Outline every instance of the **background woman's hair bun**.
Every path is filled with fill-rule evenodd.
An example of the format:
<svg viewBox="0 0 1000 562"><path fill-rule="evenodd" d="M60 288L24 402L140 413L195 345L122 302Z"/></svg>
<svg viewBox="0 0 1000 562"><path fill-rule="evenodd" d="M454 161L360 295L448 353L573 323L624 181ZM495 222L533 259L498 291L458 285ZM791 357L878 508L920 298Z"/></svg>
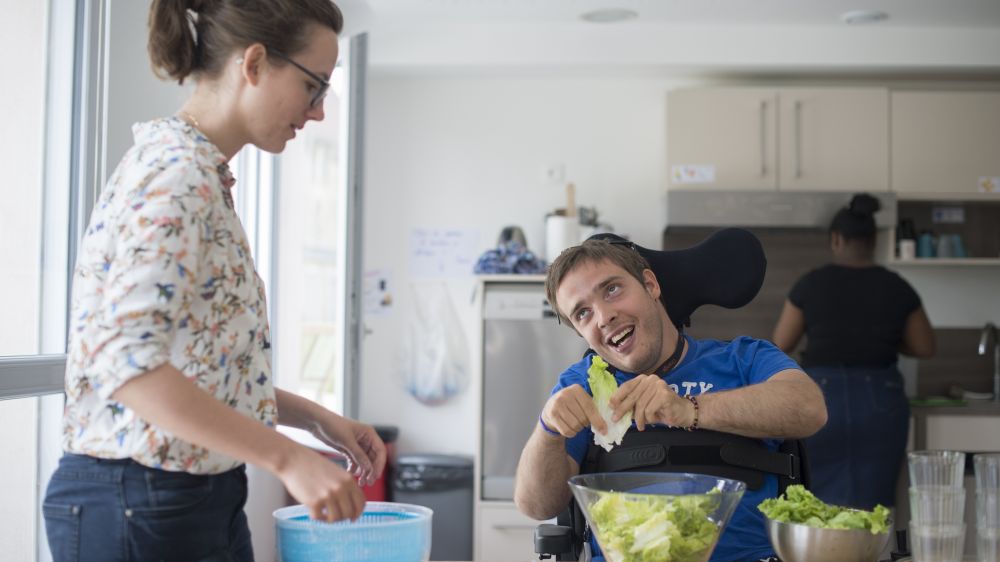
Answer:
<svg viewBox="0 0 1000 562"><path fill-rule="evenodd" d="M881 205L879 200L871 195L862 193L853 196L848 207L851 213L859 215L872 215L880 209Z"/></svg>

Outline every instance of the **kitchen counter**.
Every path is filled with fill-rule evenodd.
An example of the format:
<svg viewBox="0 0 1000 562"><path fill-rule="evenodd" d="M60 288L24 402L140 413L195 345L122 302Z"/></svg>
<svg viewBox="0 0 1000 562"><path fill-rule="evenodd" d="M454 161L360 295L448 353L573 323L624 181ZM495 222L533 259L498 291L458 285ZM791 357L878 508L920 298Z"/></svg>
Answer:
<svg viewBox="0 0 1000 562"><path fill-rule="evenodd" d="M920 406L910 405L911 413L914 417L923 416L943 415L1000 416L1000 403L992 400L967 400L966 405L928 406Z"/></svg>
<svg viewBox="0 0 1000 562"><path fill-rule="evenodd" d="M911 406L911 414L913 421L913 450L934 449L946 449L975 452L1000 451L1000 432L995 431L998 427L996 417L1000 417L1000 404L991 400L967 400L965 405L921 406Z"/></svg>

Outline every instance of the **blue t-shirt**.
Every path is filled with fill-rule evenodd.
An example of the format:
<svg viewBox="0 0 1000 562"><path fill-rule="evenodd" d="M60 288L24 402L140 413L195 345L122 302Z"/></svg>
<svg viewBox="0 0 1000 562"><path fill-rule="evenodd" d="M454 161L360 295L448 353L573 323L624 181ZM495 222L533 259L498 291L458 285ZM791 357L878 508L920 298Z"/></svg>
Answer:
<svg viewBox="0 0 1000 562"><path fill-rule="evenodd" d="M780 371L800 368L793 360L769 342L741 336L729 342L714 340L700 340L685 336L689 347L685 357L664 379L681 397L743 387L765 381ZM710 562L744 562L773 556L774 552L767 537L763 515L757 509L757 505L763 500L777 495L777 476L767 475L763 486L756 490L747 490L738 505L711 558ZM560 377L552 393L578 383L590 394L587 372L593 354L588 354L584 359L568 368ZM567 453L580 464L593 437L593 431L588 427L566 442ZM615 370L614 374L619 386L637 375ZM762 440L771 451L776 450L781 441ZM595 539L591 541L595 556L600 556Z"/></svg>

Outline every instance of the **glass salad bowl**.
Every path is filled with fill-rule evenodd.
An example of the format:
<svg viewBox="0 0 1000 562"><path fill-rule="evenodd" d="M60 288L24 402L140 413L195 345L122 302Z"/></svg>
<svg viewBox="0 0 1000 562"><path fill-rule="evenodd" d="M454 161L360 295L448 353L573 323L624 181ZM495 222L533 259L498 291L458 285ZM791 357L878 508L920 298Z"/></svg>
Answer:
<svg viewBox="0 0 1000 562"><path fill-rule="evenodd" d="M621 473L596 473L575 476L569 479L569 485L608 562L704 562L708 560L745 490L745 484L739 481L700 474L625 472Z"/></svg>

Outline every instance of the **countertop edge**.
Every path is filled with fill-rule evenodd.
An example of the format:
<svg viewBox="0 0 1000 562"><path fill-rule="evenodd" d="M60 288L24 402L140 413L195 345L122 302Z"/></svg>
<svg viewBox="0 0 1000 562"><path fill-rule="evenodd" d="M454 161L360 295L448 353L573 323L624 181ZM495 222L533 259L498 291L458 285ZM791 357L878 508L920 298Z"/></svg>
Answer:
<svg viewBox="0 0 1000 562"><path fill-rule="evenodd" d="M940 415L957 416L1000 416L1000 403L989 401L970 401L966 406L910 406L911 415L915 417L942 416Z"/></svg>

